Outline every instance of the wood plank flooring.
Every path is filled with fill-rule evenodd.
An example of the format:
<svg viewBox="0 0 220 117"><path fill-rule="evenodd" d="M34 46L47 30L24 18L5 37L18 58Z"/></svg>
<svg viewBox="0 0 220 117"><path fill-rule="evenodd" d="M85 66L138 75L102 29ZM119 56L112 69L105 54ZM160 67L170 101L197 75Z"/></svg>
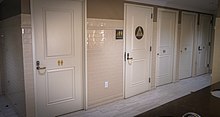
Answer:
<svg viewBox="0 0 220 117"><path fill-rule="evenodd" d="M90 109L86 111L80 111L66 115L61 116L64 117L132 117L157 107L171 101L179 98L208 86L211 84L211 78L210 74L205 74L207 75L204 75L192 78L184 79L178 82L158 87L155 89L139 95L126 99L118 101L108 104L94 108Z"/></svg>

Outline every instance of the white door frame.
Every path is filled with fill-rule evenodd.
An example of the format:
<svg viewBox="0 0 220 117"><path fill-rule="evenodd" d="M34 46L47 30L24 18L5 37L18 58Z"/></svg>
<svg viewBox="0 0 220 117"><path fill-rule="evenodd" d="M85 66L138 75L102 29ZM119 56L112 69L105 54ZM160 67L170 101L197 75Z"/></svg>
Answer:
<svg viewBox="0 0 220 117"><path fill-rule="evenodd" d="M83 45L82 50L83 53L82 54L83 63L82 64L82 76L83 80L82 84L83 98L83 109L88 109L88 104L87 87L87 0L76 0L74 1L78 1L82 2L82 13L83 18L82 25L83 26L82 29L83 29L82 34L83 34L82 37L83 37L82 44ZM33 10L33 0L30 0L31 12L31 16L32 34L32 42L33 64L34 83L34 97L36 97L36 91L37 87L36 82L37 76L36 63L36 46L34 34L36 33L34 33ZM35 106L35 111L34 115L36 116L37 114L37 110L36 112L37 106L37 100L36 98L33 100L35 103L34 108Z"/></svg>
<svg viewBox="0 0 220 117"><path fill-rule="evenodd" d="M126 97L125 93L126 85L125 86L126 80L126 61L127 63L126 56L126 19L125 21L127 11L126 9L127 7L125 6L130 5L132 5L142 7L152 8L152 11L153 9L153 7L145 5L138 5L134 3L133 4L131 3L124 3L124 28L123 43L123 53L124 51L123 56L123 97L126 98L125 95ZM153 33L153 29L152 30L152 32L150 40L149 45L151 48L151 52L149 54L150 58L149 56L149 75L152 80L152 73L151 75L152 68L151 64L152 60L152 45ZM152 85L150 81L148 89L151 90L151 85ZM153 22L152 23L152 28L153 28ZM153 14L154 10L152 13L152 16Z"/></svg>
<svg viewBox="0 0 220 117"><path fill-rule="evenodd" d="M178 10L174 10L162 8L158 8L157 15L157 35L156 54L159 53L160 49L159 46L160 48L160 32L159 13L161 11L166 11L176 13L176 19L175 34L174 46L173 63L172 82L174 82L177 80L174 78L178 77L177 71L176 66L177 68L177 60L178 50L177 52L178 48L177 49L178 41L178 24L179 12ZM156 78L158 75L158 70L159 64L158 57L156 57L156 70L155 77L156 75L155 79L155 86L157 86L156 81L157 80L159 79Z"/></svg>

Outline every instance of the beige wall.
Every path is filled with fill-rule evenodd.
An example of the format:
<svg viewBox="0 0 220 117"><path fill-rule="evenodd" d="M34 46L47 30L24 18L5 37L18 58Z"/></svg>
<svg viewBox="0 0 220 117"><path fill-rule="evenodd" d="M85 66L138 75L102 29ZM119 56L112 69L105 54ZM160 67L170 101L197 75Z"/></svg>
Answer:
<svg viewBox="0 0 220 117"><path fill-rule="evenodd" d="M212 82L213 84L220 81L220 2L219 0L218 11L217 16L215 24L215 29L214 44L214 50L213 57L212 72Z"/></svg>
<svg viewBox="0 0 220 117"><path fill-rule="evenodd" d="M214 48L213 64L212 73L212 83L215 83L220 81L220 18L217 18L216 20L215 33Z"/></svg>
<svg viewBox="0 0 220 117"><path fill-rule="evenodd" d="M94 18L109 19L114 19L123 20L124 18L124 0L87 0L87 12L88 16L86 17L90 18Z"/></svg>
<svg viewBox="0 0 220 117"><path fill-rule="evenodd" d="M118 29L123 29L123 20L117 20L95 19L88 19L88 52L87 50L88 58L88 104L89 108L92 107L96 106L123 98L123 40L116 40L115 37L115 30ZM109 87L107 88L104 87L104 83L107 81L109 83Z"/></svg>
<svg viewBox="0 0 220 117"><path fill-rule="evenodd" d="M23 53L22 46L21 26L21 17L22 16L18 15L13 17L6 19L1 22L1 33L5 36L2 38L3 42L3 70L2 72L4 80L3 79L4 83L5 94L9 99L16 110L20 116L24 116L25 114L25 100L24 81L23 58L22 53Z"/></svg>

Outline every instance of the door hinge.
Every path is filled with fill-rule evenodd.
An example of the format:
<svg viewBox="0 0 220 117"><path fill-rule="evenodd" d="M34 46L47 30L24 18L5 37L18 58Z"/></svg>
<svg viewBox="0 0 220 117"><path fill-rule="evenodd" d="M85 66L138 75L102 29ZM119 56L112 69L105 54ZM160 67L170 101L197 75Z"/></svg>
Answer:
<svg viewBox="0 0 220 117"><path fill-rule="evenodd" d="M151 12L151 19L153 19L153 14Z"/></svg>
<svg viewBox="0 0 220 117"><path fill-rule="evenodd" d="M207 65L208 69L210 66L208 63Z"/></svg>
<svg viewBox="0 0 220 117"><path fill-rule="evenodd" d="M151 78L149 78L149 84L151 82Z"/></svg>
<svg viewBox="0 0 220 117"><path fill-rule="evenodd" d="M124 61L126 61L126 52L124 52Z"/></svg>
<svg viewBox="0 0 220 117"><path fill-rule="evenodd" d="M152 46L150 46L150 53L152 50Z"/></svg>
<svg viewBox="0 0 220 117"><path fill-rule="evenodd" d="M213 19L211 19L210 24L213 24Z"/></svg>

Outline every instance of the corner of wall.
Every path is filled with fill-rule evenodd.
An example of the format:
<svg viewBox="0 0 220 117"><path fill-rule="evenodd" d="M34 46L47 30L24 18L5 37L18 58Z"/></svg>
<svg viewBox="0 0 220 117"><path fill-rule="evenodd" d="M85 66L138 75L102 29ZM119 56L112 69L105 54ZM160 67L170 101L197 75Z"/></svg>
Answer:
<svg viewBox="0 0 220 117"><path fill-rule="evenodd" d="M34 117L35 115L35 101L34 84L34 80L33 63L33 49L32 42L33 44L32 38L32 34L31 19L31 15L29 14L21 14L21 20L22 36L22 40L23 54L23 58L24 64L23 62L24 70L24 79L25 85L24 83L25 89L25 93L26 111L26 116L29 117Z"/></svg>
<svg viewBox="0 0 220 117"><path fill-rule="evenodd" d="M219 47L220 43L220 18L217 18L216 21L215 32L214 47L213 63L212 76L212 84L216 83L220 81L220 71L219 73L220 65L220 58L219 60L220 56L220 45Z"/></svg>

